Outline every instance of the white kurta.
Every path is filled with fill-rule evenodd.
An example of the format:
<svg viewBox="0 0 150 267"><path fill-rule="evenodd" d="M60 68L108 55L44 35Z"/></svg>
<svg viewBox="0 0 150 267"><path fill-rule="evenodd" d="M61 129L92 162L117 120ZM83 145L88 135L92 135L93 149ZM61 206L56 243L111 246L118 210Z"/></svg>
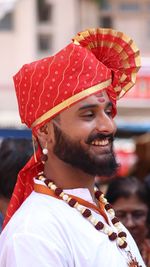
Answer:
<svg viewBox="0 0 150 267"><path fill-rule="evenodd" d="M75 209L68 206L64 201L45 195L39 193L33 192L27 199L15 214L2 233L0 237L0 267L111 267L127 267L125 253L116 246L116 241L110 241L107 235L96 230L90 222L86 219ZM81 197L88 201L92 202L91 195L87 189L75 189L71 190L65 190L65 192ZM142 260L134 241L128 232L128 242L133 255L136 257L142 267L146 266L145 265ZM94 216L105 223L103 217L96 213L92 212Z"/></svg>

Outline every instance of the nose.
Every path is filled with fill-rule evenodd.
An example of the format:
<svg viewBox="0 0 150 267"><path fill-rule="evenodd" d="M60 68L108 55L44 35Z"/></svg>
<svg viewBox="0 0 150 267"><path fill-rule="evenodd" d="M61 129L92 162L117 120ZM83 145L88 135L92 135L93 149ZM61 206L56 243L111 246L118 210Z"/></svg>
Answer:
<svg viewBox="0 0 150 267"><path fill-rule="evenodd" d="M114 135L116 131L116 125L112 117L109 117L107 114L103 113L97 120L97 124L96 128L98 132L102 132L108 134L112 134Z"/></svg>
<svg viewBox="0 0 150 267"><path fill-rule="evenodd" d="M134 227L135 224L133 218L131 214L127 214L126 217L126 219L125 226L129 229L133 227Z"/></svg>

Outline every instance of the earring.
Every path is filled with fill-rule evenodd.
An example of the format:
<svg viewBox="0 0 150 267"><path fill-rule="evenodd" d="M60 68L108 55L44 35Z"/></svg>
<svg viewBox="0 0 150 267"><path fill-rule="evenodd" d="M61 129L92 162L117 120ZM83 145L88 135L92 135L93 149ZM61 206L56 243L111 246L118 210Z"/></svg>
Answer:
<svg viewBox="0 0 150 267"><path fill-rule="evenodd" d="M48 159L48 153L47 144L46 142L46 147L42 149L42 153L41 158L42 163L45 164L45 163Z"/></svg>

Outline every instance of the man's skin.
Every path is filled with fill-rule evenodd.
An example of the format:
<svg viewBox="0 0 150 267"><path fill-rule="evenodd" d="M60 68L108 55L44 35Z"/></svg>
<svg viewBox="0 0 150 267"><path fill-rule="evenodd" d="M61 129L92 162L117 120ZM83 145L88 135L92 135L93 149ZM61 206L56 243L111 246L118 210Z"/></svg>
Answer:
<svg viewBox="0 0 150 267"><path fill-rule="evenodd" d="M55 155L53 151L55 144L54 123L56 123L63 132L74 141L79 142L81 145L91 156L101 160L111 151L111 143L108 137L103 140L101 140L96 144L88 144L85 142L90 134L99 133L106 134L104 135L110 134L114 135L116 130L116 126L112 117L112 105L106 92L106 90L95 95L90 96L83 100L75 104L69 108L61 112L59 116L59 120L55 121L52 120L39 130L37 135L40 143L43 149L47 144L48 152L48 159L45 164L44 173L46 177L52 179L55 184L59 187L64 189L81 188L88 188L94 200L94 183L95 175L91 175L78 168L74 167L60 159Z"/></svg>

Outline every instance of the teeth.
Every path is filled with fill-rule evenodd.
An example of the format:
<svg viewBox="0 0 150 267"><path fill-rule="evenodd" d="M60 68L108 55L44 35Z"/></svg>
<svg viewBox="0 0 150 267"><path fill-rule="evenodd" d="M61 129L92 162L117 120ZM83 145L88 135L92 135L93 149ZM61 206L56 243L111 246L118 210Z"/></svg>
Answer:
<svg viewBox="0 0 150 267"><path fill-rule="evenodd" d="M99 146L104 146L108 144L110 142L107 140L100 140L102 141L98 140L94 140L96 141L92 141L92 145Z"/></svg>

